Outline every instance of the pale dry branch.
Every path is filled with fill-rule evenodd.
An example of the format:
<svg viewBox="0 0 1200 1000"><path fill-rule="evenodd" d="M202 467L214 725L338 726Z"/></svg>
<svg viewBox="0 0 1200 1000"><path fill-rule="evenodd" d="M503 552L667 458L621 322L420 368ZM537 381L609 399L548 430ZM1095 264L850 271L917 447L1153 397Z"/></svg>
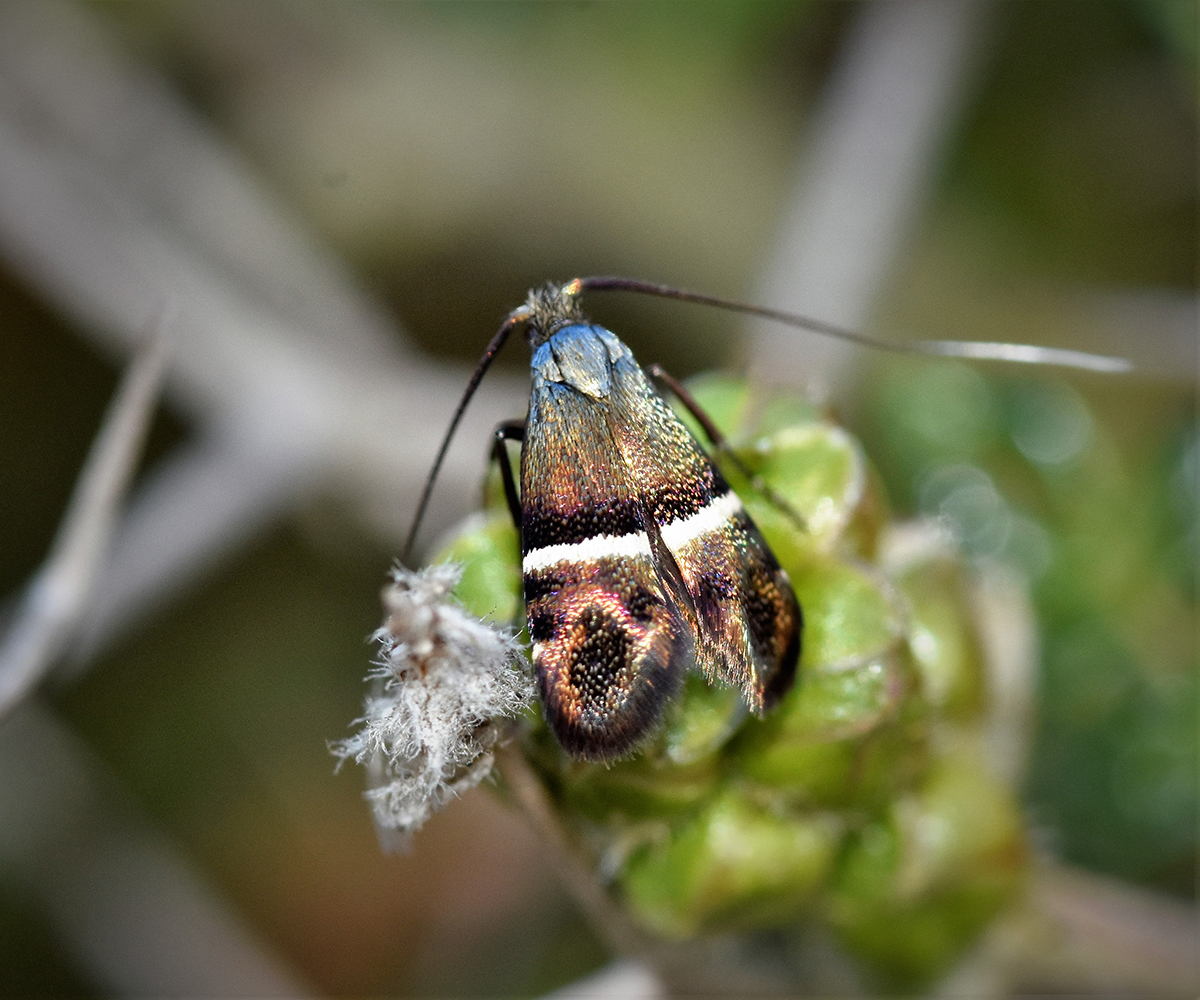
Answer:
<svg viewBox="0 0 1200 1000"><path fill-rule="evenodd" d="M1035 866L1026 898L993 926L939 987L938 997L1060 995L1194 996L1200 985L1200 916L1194 906L1100 875L1045 860Z"/></svg>
<svg viewBox="0 0 1200 1000"><path fill-rule="evenodd" d="M495 766L516 803L538 835L546 850L547 861L562 881L599 937L619 956L634 957L648 953L649 938L637 930L584 861L577 845L573 843L559 818L542 782L518 747L511 744L498 746L495 755Z"/></svg>
<svg viewBox="0 0 1200 1000"><path fill-rule="evenodd" d="M465 376L407 354L400 331L254 180L253 175L161 80L127 62L102 26L82 9L50 2L0 5L0 254L46 298L109 349L128 350L151 304L167 298L176 305L178 329L168 384L169 398L197 423L200 443L163 466L118 532L104 600L91 610L83 652L94 653L120 629L318 489L333 489L360 510L373 528L400 538L440 432L439 412L448 415ZM499 375L484 385L466 418L461 443L450 452L430 537L464 511L474 493L490 427L521 409L519 381ZM201 509L198 495L217 500Z"/></svg>
<svg viewBox="0 0 1200 1000"><path fill-rule="evenodd" d="M131 362L113 400L83 468L49 556L27 588L10 629L0 644L0 721L37 684L74 637L111 540L121 502L133 474L151 423L167 361L166 315L160 315L145 342Z"/></svg>
<svg viewBox="0 0 1200 1000"><path fill-rule="evenodd" d="M782 228L754 299L783 310L810 315L852 330L865 329L873 306L901 256L930 189L946 142L972 89L989 11L988 3L948 3L941 0L900 0L863 5L853 32L825 88L812 125L804 134L795 186L782 215ZM801 336L756 321L752 326L751 372L768 382L804 385L813 399L827 399L844 374L851 352L847 346L824 338Z"/></svg>

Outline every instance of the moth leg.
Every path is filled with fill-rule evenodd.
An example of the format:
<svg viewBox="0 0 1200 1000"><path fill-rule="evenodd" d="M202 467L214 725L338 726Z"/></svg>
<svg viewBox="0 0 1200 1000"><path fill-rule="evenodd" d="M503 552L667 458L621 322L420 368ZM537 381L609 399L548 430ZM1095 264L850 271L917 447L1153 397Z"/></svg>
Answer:
<svg viewBox="0 0 1200 1000"><path fill-rule="evenodd" d="M656 362L646 367L647 374L658 381L676 397L701 426L717 454L726 459L750 482L751 487L793 522L801 531L807 531L806 523L802 515L796 510L758 475L752 472L736 454L723 434L687 389Z"/></svg>
<svg viewBox="0 0 1200 1000"><path fill-rule="evenodd" d="M494 429L492 457L499 465L506 501L519 536L521 531L522 521L521 505L515 482L511 461L506 442L513 440L523 442L525 437L525 421L514 420L501 423Z"/></svg>

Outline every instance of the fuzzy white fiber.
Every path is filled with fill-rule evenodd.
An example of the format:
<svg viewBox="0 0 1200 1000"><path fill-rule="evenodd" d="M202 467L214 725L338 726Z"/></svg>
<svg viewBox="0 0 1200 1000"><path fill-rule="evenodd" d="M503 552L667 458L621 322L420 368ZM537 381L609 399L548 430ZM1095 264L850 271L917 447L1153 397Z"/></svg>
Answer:
<svg viewBox="0 0 1200 1000"><path fill-rule="evenodd" d="M445 563L414 572L396 566L382 596L387 618L374 637L381 645L381 657L368 675L374 684L359 731L330 745L338 758L368 765L372 780L366 794L381 834L400 834L400 846L450 799L482 781L491 772L494 731L489 720L516 717L535 696L528 663L510 630L499 630L469 614L449 598L462 573L460 567Z"/></svg>

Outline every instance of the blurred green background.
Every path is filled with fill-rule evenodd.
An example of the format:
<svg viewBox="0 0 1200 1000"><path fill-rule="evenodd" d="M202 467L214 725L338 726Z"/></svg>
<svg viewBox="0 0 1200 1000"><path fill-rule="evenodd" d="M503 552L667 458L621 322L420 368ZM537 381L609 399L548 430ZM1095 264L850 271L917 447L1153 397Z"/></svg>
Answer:
<svg viewBox="0 0 1200 1000"><path fill-rule="evenodd" d="M1170 340L1156 316L1196 309L1196 5L1185 1L995 3L980 71L923 210L870 324L883 335L1005 340L1122 351L1149 371L1120 380L868 359L856 389L834 408L864 440L898 510L947 517L974 557L1004 560L1028 578L1043 632L1038 721L1025 798L1035 839L1065 860L1183 898L1193 898L1196 872L1196 569L1200 546L1194 339ZM133 3L89 5L137 59L158 68L261 177L268 190L353 268L425 350L457 362L473 360L502 316L533 283L580 273L625 273L746 299L770 254L811 110L860 8L854 3L342 4ZM370 532L334 497L313 502L227 561L164 615L129 634L80 680L48 694L54 706L119 779L133 801L315 989L338 994L535 994L573 980L605 961L519 821L481 791L438 816L406 858L379 852L355 772L334 776L325 746L358 714L379 587L398 542ZM0 592L14 595L43 559L118 370L8 269L0 268ZM721 314L623 298L593 308L639 355L683 375L740 362L736 323ZM96 992L18 880L0 878L0 994ZM193 433L181 417L160 413L146 460L151 464ZM1118 340L1094 340L1098 302L1123 309ZM503 363L518 371L527 361L516 348Z"/></svg>

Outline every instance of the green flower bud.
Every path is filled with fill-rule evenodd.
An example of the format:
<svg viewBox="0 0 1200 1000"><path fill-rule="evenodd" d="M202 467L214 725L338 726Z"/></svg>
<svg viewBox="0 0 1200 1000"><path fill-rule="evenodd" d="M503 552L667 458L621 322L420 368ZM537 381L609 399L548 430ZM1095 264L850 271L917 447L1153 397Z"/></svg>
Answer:
<svg viewBox="0 0 1200 1000"><path fill-rule="evenodd" d="M518 537L508 509L478 512L467 518L430 562L437 563L455 562L462 566L462 577L452 593L466 610L480 618L505 624L520 620L523 613L523 600Z"/></svg>
<svg viewBox="0 0 1200 1000"><path fill-rule="evenodd" d="M863 497L866 487L866 463L856 442L844 429L832 424L815 422L783 428L755 442L753 447L739 450L739 456L755 474L759 475L803 516L811 543L818 551L829 552L845 530Z"/></svg>
<svg viewBox="0 0 1200 1000"><path fill-rule="evenodd" d="M829 907L829 917L850 949L875 964L893 985L912 985L928 980L945 969L975 935L1013 895L1020 883L1026 853L1019 813L1010 792L974 760L940 759L916 793L898 799L885 819L868 825L853 839L841 863Z"/></svg>
<svg viewBox="0 0 1200 1000"><path fill-rule="evenodd" d="M608 766L582 763L568 764L561 772L562 802L567 809L593 821L630 822L667 817L696 808L713 790L720 776L719 768L713 759L682 765L676 765L643 754Z"/></svg>
<svg viewBox="0 0 1200 1000"><path fill-rule="evenodd" d="M753 782L773 790L786 801L806 805L845 807L879 800L892 786L885 773L890 767L905 774L911 772L911 755L921 753L923 733L900 718L902 703L912 683L896 655L886 655L850 669L810 672L773 715L758 726L746 727L736 747L738 770ZM886 749L881 753L872 749L878 742Z"/></svg>
<svg viewBox="0 0 1200 1000"><path fill-rule="evenodd" d="M969 599L968 583L962 563L945 554L906 568L896 580L897 587L908 601L911 611L908 642L914 664L921 678L923 695L930 704L952 718L968 719L977 717L983 707L983 654Z"/></svg>
<svg viewBox="0 0 1200 1000"><path fill-rule="evenodd" d="M802 670L834 670L851 667L896 647L903 634L903 618L890 587L880 576L861 566L826 558L808 565L792 574L792 583L805 614L805 630L801 664Z"/></svg>
<svg viewBox="0 0 1200 1000"><path fill-rule="evenodd" d="M727 743L747 716L747 710L738 689L709 685L699 674L692 672L686 678L683 695L672 709L661 740L662 752L672 762L679 764L691 763L716 753Z"/></svg>
<svg viewBox="0 0 1200 1000"><path fill-rule="evenodd" d="M771 926L795 917L809 908L832 867L840 837L839 823L827 817L794 817L755 806L734 790L725 790L700 814L679 825L664 841L644 846L628 860L619 882L632 916L646 927L668 938L683 938L704 930Z"/></svg>
<svg viewBox="0 0 1200 1000"><path fill-rule="evenodd" d="M603 862L633 919L662 937L683 938L705 932L779 927L803 918L831 924L849 947L897 985L918 984L946 967L1016 890L1026 860L1022 828L1014 797L970 754L948 759L948 742L972 742L982 709L985 665L965 566L951 548L896 545L900 533L886 527L887 505L857 440L793 398L758 400L742 380L711 376L689 387L729 440L750 476L717 457L793 584L805 615L803 650L796 685L765 719L751 716L737 689L711 685L693 670L655 733L630 758L608 765L572 761L563 753L540 718L530 718L521 742L561 820L595 866ZM473 613L504 623L521 621L522 591L517 536L496 478L491 476L488 510L468 520L437 557L464 564L455 596ZM804 527L753 484L758 479L805 520Z"/></svg>

